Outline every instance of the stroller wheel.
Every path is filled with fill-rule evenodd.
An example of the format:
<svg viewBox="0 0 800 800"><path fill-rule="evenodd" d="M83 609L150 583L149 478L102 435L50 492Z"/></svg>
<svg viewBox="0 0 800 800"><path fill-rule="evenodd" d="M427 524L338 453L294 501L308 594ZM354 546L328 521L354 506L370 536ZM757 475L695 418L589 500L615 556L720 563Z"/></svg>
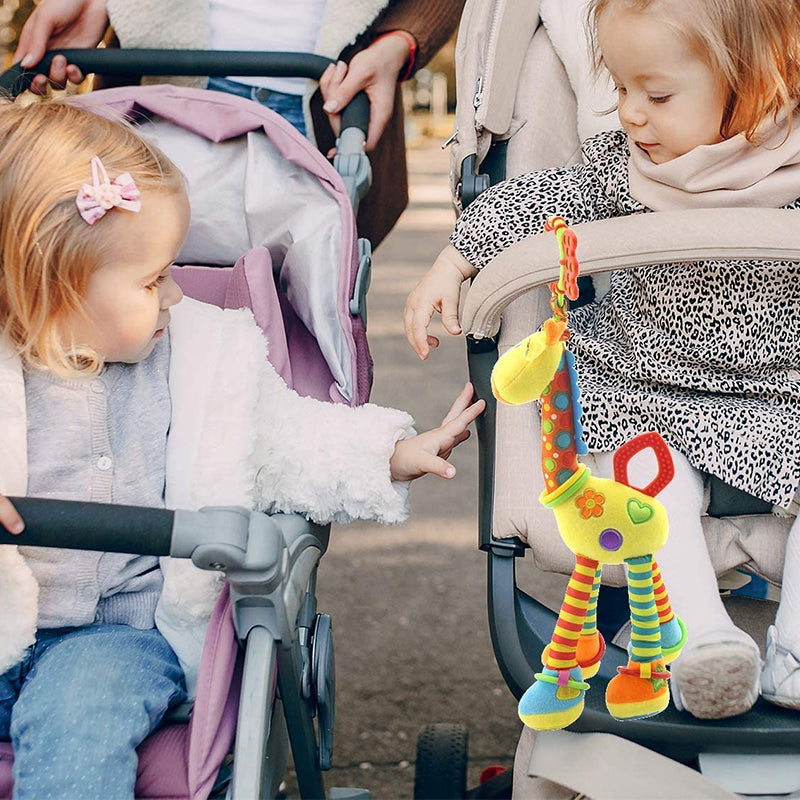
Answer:
<svg viewBox="0 0 800 800"><path fill-rule="evenodd" d="M417 738L417 750L414 797L420 800L456 800L466 797L468 752L468 732L465 725L440 723L425 725Z"/></svg>

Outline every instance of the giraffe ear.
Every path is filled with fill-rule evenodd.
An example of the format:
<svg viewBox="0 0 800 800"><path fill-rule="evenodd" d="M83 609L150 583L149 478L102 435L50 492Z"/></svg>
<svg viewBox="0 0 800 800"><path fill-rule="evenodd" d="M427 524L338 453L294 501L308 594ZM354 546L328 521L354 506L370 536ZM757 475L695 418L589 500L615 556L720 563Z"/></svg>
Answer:
<svg viewBox="0 0 800 800"><path fill-rule="evenodd" d="M550 343L547 331L543 330L529 336L498 359L492 371L492 389L496 398L506 404L517 405L531 402L540 398L555 374L564 352L564 343L559 339Z"/></svg>

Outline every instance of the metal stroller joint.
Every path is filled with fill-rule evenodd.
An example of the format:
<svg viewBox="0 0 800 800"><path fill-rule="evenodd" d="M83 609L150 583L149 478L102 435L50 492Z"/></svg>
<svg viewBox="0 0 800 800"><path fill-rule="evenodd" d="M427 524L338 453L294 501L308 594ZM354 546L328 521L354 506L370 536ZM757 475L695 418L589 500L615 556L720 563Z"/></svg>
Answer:
<svg viewBox="0 0 800 800"><path fill-rule="evenodd" d="M356 127L343 129L337 141L337 150L333 163L334 167L342 178L355 215L357 213L360 202L370 187L372 175L370 162L364 150L365 144L365 134Z"/></svg>
<svg viewBox="0 0 800 800"><path fill-rule="evenodd" d="M224 572L230 587L234 624L239 638L243 640L254 627L263 627L285 647L290 647L296 638L296 622L303 605L309 580L324 548L323 527L314 525L298 515L269 515L236 507L209 507L196 512L175 511L171 554L175 557L189 557L198 568ZM314 535L319 530L320 538Z"/></svg>

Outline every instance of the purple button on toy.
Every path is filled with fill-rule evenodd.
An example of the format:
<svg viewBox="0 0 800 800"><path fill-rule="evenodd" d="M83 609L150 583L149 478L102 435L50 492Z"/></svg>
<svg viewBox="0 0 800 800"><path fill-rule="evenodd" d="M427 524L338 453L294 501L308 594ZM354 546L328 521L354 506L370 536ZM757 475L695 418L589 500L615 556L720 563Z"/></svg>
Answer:
<svg viewBox="0 0 800 800"><path fill-rule="evenodd" d="M600 546L605 550L610 551L616 551L622 546L623 538L622 534L618 530L611 528L605 530L600 534L599 541Z"/></svg>

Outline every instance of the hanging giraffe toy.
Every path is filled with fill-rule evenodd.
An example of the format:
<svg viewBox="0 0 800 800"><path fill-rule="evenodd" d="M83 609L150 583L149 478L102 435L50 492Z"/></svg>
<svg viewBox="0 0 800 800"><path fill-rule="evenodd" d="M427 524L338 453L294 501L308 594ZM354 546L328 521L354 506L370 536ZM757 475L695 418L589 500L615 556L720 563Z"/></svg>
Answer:
<svg viewBox="0 0 800 800"><path fill-rule="evenodd" d="M492 390L499 401L514 405L541 399L542 439L541 463L546 487L539 501L553 510L561 537L577 558L550 643L542 654L543 669L519 702L519 716L526 725L537 730L558 730L575 722L583 711L587 680L597 674L606 645L595 623L602 564L626 564L632 628L628 662L608 684L605 701L611 715L620 720L653 716L667 708L670 698L666 665L678 657L687 637L683 622L672 612L665 587L653 554L665 544L669 532L665 508L654 498L675 476L668 446L657 432L641 434L614 453L614 480L595 477L577 457L587 453L580 421L581 411L574 358L566 348L568 300L578 299L576 237L561 217L550 217L544 228L557 234L561 269L559 281L550 285L552 314L539 331L527 337L498 360L492 372ZM638 490L628 483L627 468L632 456L651 448L659 470L649 485Z"/></svg>

